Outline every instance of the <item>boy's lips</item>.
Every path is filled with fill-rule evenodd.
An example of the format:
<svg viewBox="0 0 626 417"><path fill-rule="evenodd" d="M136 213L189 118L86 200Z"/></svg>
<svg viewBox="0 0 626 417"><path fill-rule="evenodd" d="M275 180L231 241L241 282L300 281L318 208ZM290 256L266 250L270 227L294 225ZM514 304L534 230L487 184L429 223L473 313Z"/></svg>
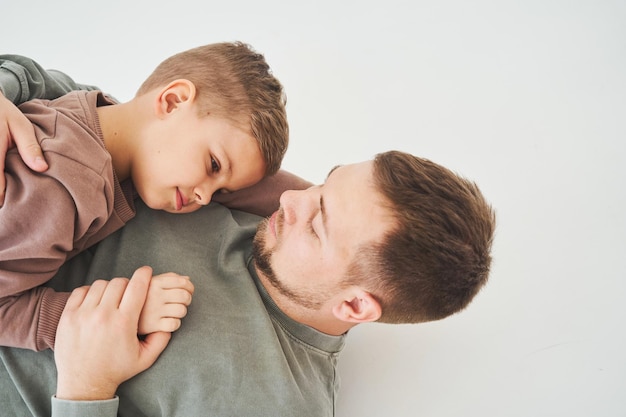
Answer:
<svg viewBox="0 0 626 417"><path fill-rule="evenodd" d="M188 201L186 197L182 194L178 188L176 188L176 211L178 211L182 209L182 207L187 205Z"/></svg>

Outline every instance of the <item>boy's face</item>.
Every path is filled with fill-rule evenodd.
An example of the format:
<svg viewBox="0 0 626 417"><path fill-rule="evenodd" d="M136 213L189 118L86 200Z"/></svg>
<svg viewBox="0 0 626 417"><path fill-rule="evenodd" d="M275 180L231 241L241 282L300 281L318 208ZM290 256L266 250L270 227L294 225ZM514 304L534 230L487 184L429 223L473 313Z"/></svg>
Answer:
<svg viewBox="0 0 626 417"><path fill-rule="evenodd" d="M149 207L175 213L186 213L194 211L209 203L214 192L230 192L251 186L263 178L265 171L265 164L257 142L252 135L237 128L227 120L213 115L199 117L195 105L180 108L167 117L152 124L146 130L145 140L141 144L132 162L130 175L141 198Z"/></svg>

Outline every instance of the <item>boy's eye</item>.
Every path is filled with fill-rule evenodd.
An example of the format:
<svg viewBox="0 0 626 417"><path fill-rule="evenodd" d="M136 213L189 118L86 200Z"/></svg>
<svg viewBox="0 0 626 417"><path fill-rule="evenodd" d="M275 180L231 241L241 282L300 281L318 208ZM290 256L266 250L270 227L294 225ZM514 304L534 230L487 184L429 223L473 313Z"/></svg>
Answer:
<svg viewBox="0 0 626 417"><path fill-rule="evenodd" d="M211 158L211 169L213 173L215 173L219 172L220 168L219 163L213 158Z"/></svg>

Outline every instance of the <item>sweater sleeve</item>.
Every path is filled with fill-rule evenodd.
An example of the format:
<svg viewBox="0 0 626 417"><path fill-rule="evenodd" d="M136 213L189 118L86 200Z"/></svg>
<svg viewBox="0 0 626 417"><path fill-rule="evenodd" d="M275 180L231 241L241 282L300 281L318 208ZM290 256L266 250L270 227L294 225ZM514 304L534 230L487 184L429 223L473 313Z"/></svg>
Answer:
<svg viewBox="0 0 626 417"><path fill-rule="evenodd" d="M112 215L117 202L114 196L116 189L110 158L96 134L87 127L90 120L85 108L91 108L98 93L67 94L54 102L30 101L19 108L31 119L37 137L50 164L49 170L41 174L32 172L23 162L15 149L9 150L5 163L6 191L5 202L0 211L0 345L39 350L53 348L57 325L69 293L59 293L41 285L52 278L68 258L123 226L124 221L119 215Z"/></svg>
<svg viewBox="0 0 626 417"><path fill-rule="evenodd" d="M0 345L40 350L53 348L57 325L69 294L56 292L50 288L41 286L56 273L72 250L76 216L73 199L61 185L49 177L32 175L26 166L8 163L6 173L8 181L6 204L0 209L0 309ZM17 158L12 151L7 162ZM22 171L22 175L17 174L16 168Z"/></svg>
<svg viewBox="0 0 626 417"><path fill-rule="evenodd" d="M5 204L0 210L0 330L0 345L39 350L53 348L57 325L69 294L56 292L50 288L40 286L54 276L73 249L75 235L81 233L77 228L76 202L65 187L53 177L33 174L20 160L14 149L8 153L6 166L7 190ZM93 200L93 207L100 205L106 208L107 204L85 192L87 198Z"/></svg>
<svg viewBox="0 0 626 417"><path fill-rule="evenodd" d="M300 190L308 188L313 184L287 171L281 170L277 173L263 179L258 183L248 188L231 193L221 194L215 194L212 199L232 209L244 211L262 216L268 216L278 209L280 197L284 191L291 190Z"/></svg>
<svg viewBox="0 0 626 417"><path fill-rule="evenodd" d="M71 77L62 72L54 70L45 70L36 62L31 59L18 55L0 55L0 90L7 99L18 105L35 98L44 99L54 99L74 90L96 90L98 87L76 83Z"/></svg>
<svg viewBox="0 0 626 417"><path fill-rule="evenodd" d="M93 401L76 401L62 400L52 397L51 402L51 417L116 417L119 405L119 398L117 397L109 400Z"/></svg>

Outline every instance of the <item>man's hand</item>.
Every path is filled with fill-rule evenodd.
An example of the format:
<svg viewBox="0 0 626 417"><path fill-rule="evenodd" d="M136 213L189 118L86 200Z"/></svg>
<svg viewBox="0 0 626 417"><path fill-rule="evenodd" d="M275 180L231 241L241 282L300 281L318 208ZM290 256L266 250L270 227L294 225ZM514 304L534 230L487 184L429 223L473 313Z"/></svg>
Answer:
<svg viewBox="0 0 626 417"><path fill-rule="evenodd" d="M188 277L172 273L166 273L155 276L152 278L146 300L139 319L138 334L143 335L159 331L172 332L178 329L181 324L181 320L187 313L187 308L191 302L194 289L193 285Z"/></svg>
<svg viewBox="0 0 626 417"><path fill-rule="evenodd" d="M40 147L36 139L32 125L28 119L23 115L17 107L0 93L0 208L4 202L6 182L4 174L5 161L8 150L16 145L21 156L26 164L35 171L42 172L49 168L44 158Z"/></svg>
<svg viewBox="0 0 626 417"><path fill-rule="evenodd" d="M68 300L57 329L55 349L55 360L58 372L56 397L60 399L75 400L103 400L113 398L117 389L120 384L150 367L166 347L171 337L170 333L162 332L153 333L140 340L137 335L139 317L148 292L152 271L149 267L142 267L135 271L131 279L117 278L110 281L96 281L89 287L81 287L74 290Z"/></svg>

